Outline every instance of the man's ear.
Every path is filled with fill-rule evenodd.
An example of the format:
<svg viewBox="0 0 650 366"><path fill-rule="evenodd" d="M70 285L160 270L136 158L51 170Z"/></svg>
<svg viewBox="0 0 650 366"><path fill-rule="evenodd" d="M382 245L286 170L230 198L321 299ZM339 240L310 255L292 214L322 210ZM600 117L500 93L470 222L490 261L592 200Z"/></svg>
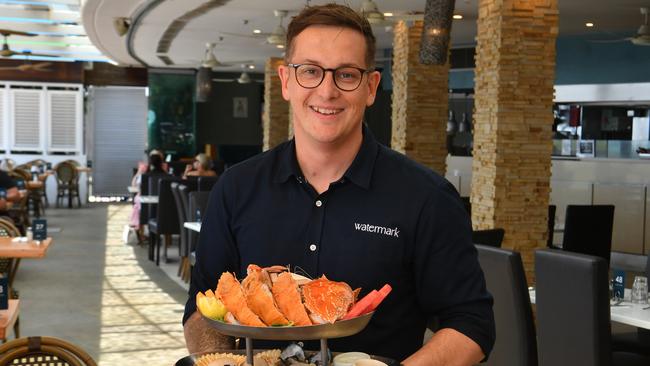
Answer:
<svg viewBox="0 0 650 366"><path fill-rule="evenodd" d="M368 96L366 102L367 106L371 106L375 100L378 87L381 77L381 73L377 71L372 72L368 73Z"/></svg>
<svg viewBox="0 0 650 366"><path fill-rule="evenodd" d="M289 77L289 69L288 67L284 65L280 65L277 70L278 74L279 77L281 81L282 91L282 95L285 100L289 101L288 83Z"/></svg>

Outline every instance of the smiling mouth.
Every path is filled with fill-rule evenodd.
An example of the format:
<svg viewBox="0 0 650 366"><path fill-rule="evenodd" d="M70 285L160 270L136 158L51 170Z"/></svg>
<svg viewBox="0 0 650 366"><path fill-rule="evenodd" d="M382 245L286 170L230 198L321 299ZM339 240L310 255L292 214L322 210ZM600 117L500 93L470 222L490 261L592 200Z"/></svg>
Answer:
<svg viewBox="0 0 650 366"><path fill-rule="evenodd" d="M335 109L323 108L312 106L310 106L311 110L315 111L317 113L324 115L334 115L339 113L343 111L343 109Z"/></svg>

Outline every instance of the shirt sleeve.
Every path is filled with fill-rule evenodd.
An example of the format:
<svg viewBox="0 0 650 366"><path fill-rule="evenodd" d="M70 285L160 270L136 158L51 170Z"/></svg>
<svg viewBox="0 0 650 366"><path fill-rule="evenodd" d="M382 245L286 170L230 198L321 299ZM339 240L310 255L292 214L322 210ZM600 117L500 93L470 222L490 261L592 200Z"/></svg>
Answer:
<svg viewBox="0 0 650 366"><path fill-rule="evenodd" d="M431 318L437 318L440 328L451 328L467 336L480 346L487 359L495 340L495 331L494 316L492 308L493 300L487 290L483 273L478 260L477 251L471 240L471 222L458 194L451 184L447 182L431 192L423 207L418 222L414 261L415 283L419 301L425 313Z"/></svg>
<svg viewBox="0 0 650 366"><path fill-rule="evenodd" d="M197 292L216 288L219 277L224 271L238 272L239 262L239 255L231 228L231 213L229 203L232 199L233 192L226 193L228 190L227 175L224 174L211 191L208 204L202 224L198 244L196 248L196 262L192 273L188 297L183 318L183 324L196 310L196 304L195 300Z"/></svg>
<svg viewBox="0 0 650 366"><path fill-rule="evenodd" d="M1 171L0 176L0 188L7 190L11 188L16 187L16 183L15 182L7 173Z"/></svg>

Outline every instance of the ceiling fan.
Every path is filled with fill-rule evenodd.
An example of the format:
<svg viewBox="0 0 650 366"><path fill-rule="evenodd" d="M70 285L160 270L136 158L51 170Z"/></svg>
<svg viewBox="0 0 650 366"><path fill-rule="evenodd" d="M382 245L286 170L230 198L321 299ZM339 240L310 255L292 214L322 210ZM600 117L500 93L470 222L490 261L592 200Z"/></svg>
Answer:
<svg viewBox="0 0 650 366"><path fill-rule="evenodd" d="M37 34L25 32L17 31L6 29L0 29L0 33L4 37L4 41L2 47L0 51L0 56L6 58L11 57L15 55L34 56L47 57L57 57L56 55L46 54L37 54L30 51L25 51L19 52L11 50L9 46L7 38L11 35L25 36L30 37L36 36Z"/></svg>
<svg viewBox="0 0 650 366"><path fill-rule="evenodd" d="M219 82L231 82L235 81L240 84L248 84L252 82L257 82L261 83L265 82L263 80L255 79L251 78L246 69L248 66L244 64L242 64L242 68L244 69L241 74L238 78L213 78L212 81Z"/></svg>
<svg viewBox="0 0 650 366"><path fill-rule="evenodd" d="M14 70L28 72L26 71L45 72L49 72L53 70L47 68L53 64L50 62L41 62L39 63L28 63L22 64L15 66L6 66L0 67L0 71L7 70Z"/></svg>
<svg viewBox="0 0 650 366"><path fill-rule="evenodd" d="M264 37L264 43L277 46L279 48L283 47L285 43L286 35L286 30L283 24L283 19L287 16L288 12L287 10L274 10L274 16L280 19L279 23L274 29L271 33L262 33L262 32L251 34L220 32L226 35L230 35L239 37L256 38ZM244 25L248 24L248 20L244 20Z"/></svg>
<svg viewBox="0 0 650 366"><path fill-rule="evenodd" d="M250 60L238 61L222 62L217 59L214 52L217 43L212 42L208 42L206 45L205 53L200 65L201 68L207 68L214 69L220 67L227 67L239 64L243 64L253 62ZM223 37L219 37L219 41L223 41Z"/></svg>
<svg viewBox="0 0 650 366"><path fill-rule="evenodd" d="M645 7L641 7L640 12L644 17L644 22L640 26L634 36L620 39L610 40L593 40L590 42L599 43L612 43L629 41L635 45L644 46L650 46L650 26L648 20L649 8Z"/></svg>
<svg viewBox="0 0 650 366"><path fill-rule="evenodd" d="M423 13L419 11L408 12L392 13L388 16L379 10L376 4L373 0L364 0L361 5L360 11L372 26L373 25L392 26L395 22L402 20L407 21L423 20Z"/></svg>

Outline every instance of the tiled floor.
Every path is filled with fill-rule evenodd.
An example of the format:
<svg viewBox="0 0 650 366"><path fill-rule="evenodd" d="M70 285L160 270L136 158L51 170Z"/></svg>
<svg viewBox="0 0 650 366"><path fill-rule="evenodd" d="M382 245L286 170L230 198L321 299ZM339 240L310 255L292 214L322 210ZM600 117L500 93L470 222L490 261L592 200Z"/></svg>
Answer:
<svg viewBox="0 0 650 366"><path fill-rule="evenodd" d="M22 336L49 335L69 340L87 350L101 366L139 364L168 366L187 354L182 331L181 320L186 291L146 258L147 248L123 244L122 231L130 211L130 205L96 204L80 209L51 209L46 212L49 225L63 228L60 233L53 233L54 243L44 260L23 260L14 286L20 290Z"/></svg>

